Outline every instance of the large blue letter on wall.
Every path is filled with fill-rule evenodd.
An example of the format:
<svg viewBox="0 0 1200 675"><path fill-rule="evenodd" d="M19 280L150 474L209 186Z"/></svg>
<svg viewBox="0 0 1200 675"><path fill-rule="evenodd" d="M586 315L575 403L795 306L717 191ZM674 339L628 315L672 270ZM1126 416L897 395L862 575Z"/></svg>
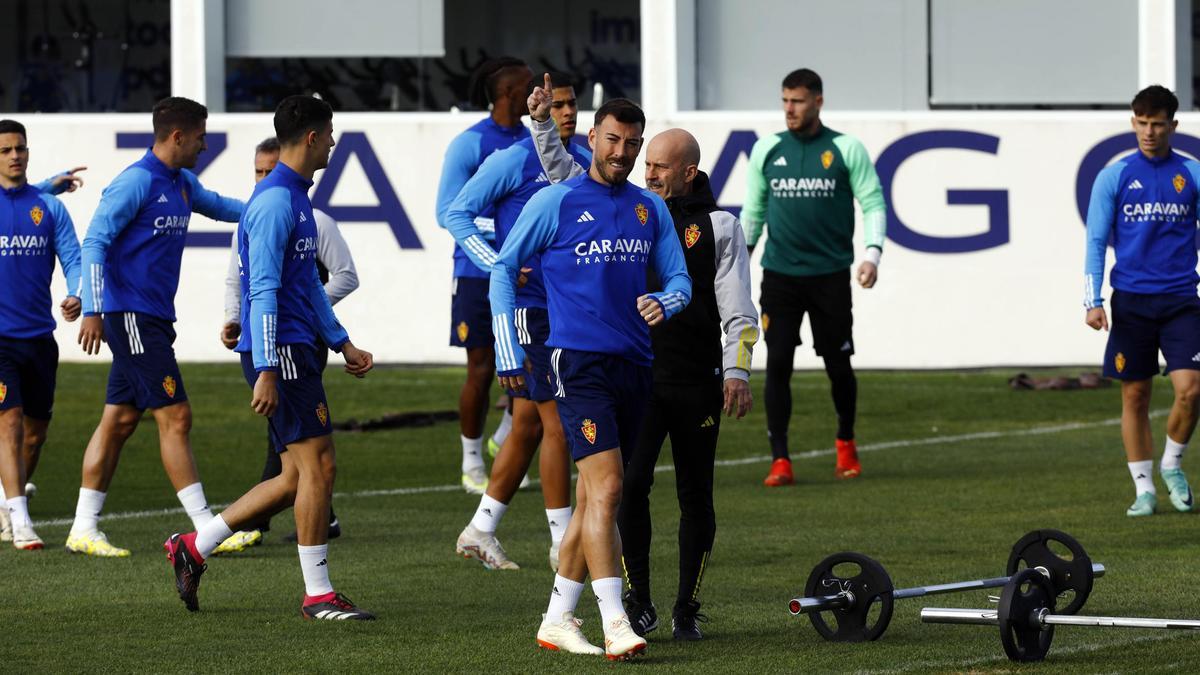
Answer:
<svg viewBox="0 0 1200 675"><path fill-rule="evenodd" d="M387 222L401 248L423 248L420 240L364 132L345 132L339 138L334 148L327 168L312 196L313 207L324 211L339 222ZM377 206L336 206L329 203L351 155L356 155L379 202Z"/></svg>

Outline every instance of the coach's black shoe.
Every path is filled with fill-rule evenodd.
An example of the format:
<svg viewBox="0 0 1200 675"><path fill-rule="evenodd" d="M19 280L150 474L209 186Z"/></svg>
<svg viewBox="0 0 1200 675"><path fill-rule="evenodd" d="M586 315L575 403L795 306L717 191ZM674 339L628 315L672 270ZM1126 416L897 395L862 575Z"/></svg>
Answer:
<svg viewBox="0 0 1200 675"><path fill-rule="evenodd" d="M673 636L675 640L695 641L703 639L703 635L697 622L707 622L709 617L699 612L699 603L689 602L684 606L675 608L673 612L672 624L673 630Z"/></svg>
<svg viewBox="0 0 1200 675"><path fill-rule="evenodd" d="M632 589L627 589L622 598L624 607L632 628L638 636L643 637L658 627L658 619L656 609L652 602L640 602Z"/></svg>
<svg viewBox="0 0 1200 675"><path fill-rule="evenodd" d="M302 607L302 616L308 620L376 620L375 616L369 612L359 609L345 596L339 593L330 593L322 596L312 597L306 595Z"/></svg>
<svg viewBox="0 0 1200 675"><path fill-rule="evenodd" d="M341 530L339 522L336 517L330 522L327 538L329 540L335 539L341 536ZM298 538L298 534L294 531L282 537L284 541L290 543L296 543Z"/></svg>
<svg viewBox="0 0 1200 675"><path fill-rule="evenodd" d="M189 611L194 612L199 610L197 594L201 576L206 571L206 567L193 552L195 533L191 533L186 535L174 534L163 544L167 554L167 558L173 565L177 590L179 596Z"/></svg>

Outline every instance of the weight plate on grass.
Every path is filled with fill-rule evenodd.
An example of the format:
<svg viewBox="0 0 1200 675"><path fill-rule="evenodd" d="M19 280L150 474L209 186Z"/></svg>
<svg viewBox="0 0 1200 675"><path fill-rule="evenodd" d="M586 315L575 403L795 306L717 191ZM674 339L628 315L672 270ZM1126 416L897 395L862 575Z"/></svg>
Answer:
<svg viewBox="0 0 1200 675"><path fill-rule="evenodd" d="M1036 570L1026 569L1017 573L1003 589L997 612L997 616L1003 647L1010 660L1024 662L1042 661L1050 649L1053 638L1054 626L1042 627L1036 618L1043 608L1053 613L1056 594L1050 581Z"/></svg>
<svg viewBox="0 0 1200 675"><path fill-rule="evenodd" d="M1078 541L1064 532L1052 529L1030 531L1014 545L1007 564L1007 573L1010 577L1022 568L1044 567L1050 574L1050 584L1056 598L1064 594L1068 594L1067 604L1059 611L1063 614L1075 614L1083 607L1093 587L1094 577L1091 559ZM1051 548L1051 542L1056 542L1070 552L1070 559L1062 557Z"/></svg>
<svg viewBox="0 0 1200 675"><path fill-rule="evenodd" d="M809 597L829 595L845 591L852 594L854 600L849 606L808 614L817 632L828 641L853 642L873 641L882 635L890 621L893 609L893 584L884 567L868 556L852 552L835 553L824 559L812 570L805 587L805 595ZM854 572L846 576L839 576L838 571L846 575L846 568L853 568Z"/></svg>

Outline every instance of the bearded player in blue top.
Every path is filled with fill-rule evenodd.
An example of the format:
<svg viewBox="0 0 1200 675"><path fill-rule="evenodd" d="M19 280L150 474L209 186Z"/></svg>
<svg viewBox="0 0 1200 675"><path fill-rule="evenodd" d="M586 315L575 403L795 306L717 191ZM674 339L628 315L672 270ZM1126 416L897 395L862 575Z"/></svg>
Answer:
<svg viewBox="0 0 1200 675"><path fill-rule="evenodd" d="M189 438L192 414L173 349L175 312L174 299L179 282L181 261L191 214L197 212L218 220L235 223L241 214L244 203L205 189L192 171L205 147L207 108L186 98L170 97L156 104L153 111L154 145L142 158L127 168L105 189L82 244L82 321L78 340L87 354L99 354L101 343L106 341L113 356L103 414L84 454L79 499L66 547L71 552L103 557L126 557L130 551L110 544L97 523L125 441L134 433L145 409L151 409L158 427L162 464L188 516L197 527L212 517L198 474Z"/></svg>
<svg viewBox="0 0 1200 675"><path fill-rule="evenodd" d="M189 611L198 611L197 591L206 560L221 542L246 524L294 505L299 557L306 591L300 612L306 620L372 620L375 616L360 609L331 587L327 561L330 505L336 467L331 431L332 420L321 380L321 363L317 350L322 343L345 357L346 372L361 378L373 367L373 355L354 346L335 316L317 272L317 226L308 194L315 171L325 168L334 143L331 107L320 99L298 95L286 97L275 110L274 125L281 146L279 162L267 177L257 184L236 232L242 291L240 344L243 373L253 391L251 408L268 419L273 443L282 453L282 474L261 482L195 532L172 535L164 545L173 564L178 594Z"/></svg>
<svg viewBox="0 0 1200 675"><path fill-rule="evenodd" d="M594 154L588 173L541 190L530 199L501 249L492 269L490 294L497 365L502 385L524 390L525 356L514 325L515 283L520 269L540 254L550 320L551 374L560 420L579 473L576 509L560 548L560 562L548 608L536 636L540 647L577 653L604 654L611 660L624 660L644 651L647 643L632 630L621 600L620 543L615 520L622 489L622 448L632 448L650 392L652 356L649 329L688 305L692 284L668 208L659 197L626 181L642 146L645 117L640 108L627 99L615 99L600 106L588 138ZM573 614L589 573L602 616L606 646L603 650L588 643ZM652 268L662 281L664 291L646 294L648 274Z"/></svg>
<svg viewBox="0 0 1200 675"><path fill-rule="evenodd" d="M1197 295L1196 219L1200 204L1200 164L1171 150L1170 139L1176 128L1177 97L1163 86L1152 86L1140 91L1132 101L1132 124L1139 150L1105 168L1095 180L1088 210L1085 273L1086 323L1095 330L1110 328L1101 293L1107 248L1111 238L1116 260L1111 273L1112 330L1109 334L1103 368L1104 375L1122 380L1122 434L1129 470L1135 485L1136 499L1126 512L1129 517L1151 516L1157 507L1149 413L1153 376L1160 372L1158 356L1161 350L1176 397L1167 421L1165 447L1160 472L1175 510L1185 512L1193 510L1193 497L1180 462L1196 426L1200 392L1200 299Z"/></svg>

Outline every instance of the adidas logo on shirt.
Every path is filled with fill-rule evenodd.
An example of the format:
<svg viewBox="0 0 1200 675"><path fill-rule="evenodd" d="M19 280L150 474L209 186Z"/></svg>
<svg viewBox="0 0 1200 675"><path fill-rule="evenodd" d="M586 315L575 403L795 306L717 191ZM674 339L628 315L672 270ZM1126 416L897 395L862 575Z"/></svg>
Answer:
<svg viewBox="0 0 1200 675"><path fill-rule="evenodd" d="M307 219L304 212L299 213L299 222L304 223L302 222L307 222Z"/></svg>
<svg viewBox="0 0 1200 675"><path fill-rule="evenodd" d="M168 198L164 195L166 194L160 194L160 196L157 201L159 203L168 203Z"/></svg>
<svg viewBox="0 0 1200 675"><path fill-rule="evenodd" d="M1193 356L1192 361L1195 362L1200 362L1200 353L1197 353L1197 354Z"/></svg>
<svg viewBox="0 0 1200 675"><path fill-rule="evenodd" d="M844 352L851 351L853 348L851 341L847 341L841 346L840 351Z"/></svg>
<svg viewBox="0 0 1200 675"><path fill-rule="evenodd" d="M537 183L549 182L549 179L545 173L541 172L535 179L534 182Z"/></svg>
<svg viewBox="0 0 1200 675"><path fill-rule="evenodd" d="M591 222L595 220L595 219L589 212L585 210L579 217L576 222Z"/></svg>
<svg viewBox="0 0 1200 675"><path fill-rule="evenodd" d="M1143 186L1138 179L1135 178L1128 187L1129 190L1139 189L1143 189Z"/></svg>
<svg viewBox="0 0 1200 675"><path fill-rule="evenodd" d="M787 162L785 156L779 156L772 164L775 166L787 166Z"/></svg>

